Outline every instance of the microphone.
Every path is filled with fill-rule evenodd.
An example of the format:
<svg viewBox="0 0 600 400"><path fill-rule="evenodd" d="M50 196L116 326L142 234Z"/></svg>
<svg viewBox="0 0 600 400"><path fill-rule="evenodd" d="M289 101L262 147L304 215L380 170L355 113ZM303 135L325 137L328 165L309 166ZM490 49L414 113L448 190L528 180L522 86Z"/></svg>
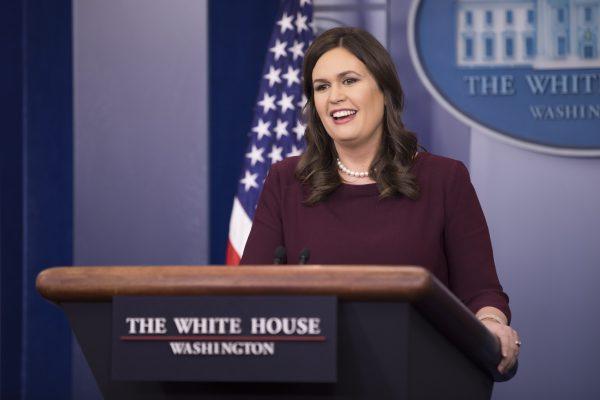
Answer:
<svg viewBox="0 0 600 400"><path fill-rule="evenodd" d="M304 248L300 253L299 258L299 265L303 265L307 264L310 257L310 252L308 248Z"/></svg>
<svg viewBox="0 0 600 400"><path fill-rule="evenodd" d="M287 259L285 247L281 246L278 246L275 250L275 254L273 263L276 264L287 264Z"/></svg>

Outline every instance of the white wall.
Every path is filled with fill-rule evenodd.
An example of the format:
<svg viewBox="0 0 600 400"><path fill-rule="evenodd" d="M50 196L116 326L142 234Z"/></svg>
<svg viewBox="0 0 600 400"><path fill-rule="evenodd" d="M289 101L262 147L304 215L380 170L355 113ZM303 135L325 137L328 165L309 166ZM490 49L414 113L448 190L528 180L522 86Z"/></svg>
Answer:
<svg viewBox="0 0 600 400"><path fill-rule="evenodd" d="M206 264L208 259L208 55L207 0L78 0L73 2L74 121L75 150L74 159L74 183L75 231L74 261L75 265ZM73 361L74 399L98 398L97 390L75 342Z"/></svg>
<svg viewBox="0 0 600 400"><path fill-rule="evenodd" d="M600 281L600 172L600 159L580 159L544 155L506 145L477 132L473 132L471 143L471 176L483 207L490 228L497 266L501 281L510 297L513 314L513 325L519 332L523 340L519 372L513 380L495 387L494 399L585 399L600 398L600 381L596 378L597 372L596 364L599 355L600 321L596 318L600 303L600 292L597 288Z"/></svg>

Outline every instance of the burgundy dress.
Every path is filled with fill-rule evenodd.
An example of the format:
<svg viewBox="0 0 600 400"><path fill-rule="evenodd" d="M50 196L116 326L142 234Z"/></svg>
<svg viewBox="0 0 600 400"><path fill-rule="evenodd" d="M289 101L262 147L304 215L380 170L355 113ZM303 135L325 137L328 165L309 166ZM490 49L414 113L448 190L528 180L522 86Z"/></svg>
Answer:
<svg viewBox="0 0 600 400"><path fill-rule="evenodd" d="M419 265L429 270L475 313L484 306L492 306L502 310L510 320L510 312L507 296L500 285L495 268L487 224L466 168L461 162L427 153L419 153L411 171L416 177L421 193L417 201L402 197L380 199L376 184L359 185L343 184L324 201L312 207L301 204L309 190L293 176L299 157L292 157L273 165L266 179L253 222L252 228L240 264L269 264L273 262L275 249L281 245L286 248L289 264L297 264L300 251L305 248L310 250L310 264Z"/></svg>

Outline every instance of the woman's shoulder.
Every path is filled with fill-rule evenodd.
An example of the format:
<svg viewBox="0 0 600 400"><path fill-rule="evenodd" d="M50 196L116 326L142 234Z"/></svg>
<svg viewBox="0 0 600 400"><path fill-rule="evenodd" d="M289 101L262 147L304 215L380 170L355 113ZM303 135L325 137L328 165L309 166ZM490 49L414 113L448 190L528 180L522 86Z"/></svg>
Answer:
<svg viewBox="0 0 600 400"><path fill-rule="evenodd" d="M450 158L426 152L420 152L412 170L417 177L421 184L426 182L437 183L447 183L450 181L454 181L457 179L469 179L468 171L463 162Z"/></svg>
<svg viewBox="0 0 600 400"><path fill-rule="evenodd" d="M287 172L291 171L293 173L299 161L301 156L292 156L284 159L273 164L271 168L274 169L278 170L278 172Z"/></svg>
<svg viewBox="0 0 600 400"><path fill-rule="evenodd" d="M426 152L419 152L417 155L417 165L419 162L428 168L433 169L455 168L463 163L461 161L447 157L438 155L432 153Z"/></svg>
<svg viewBox="0 0 600 400"><path fill-rule="evenodd" d="M469 174L467 168L461 161L427 152L419 152L411 171L417 178L420 184L441 184L446 185L450 182L458 180L469 180ZM272 165L269 173L277 182L280 185L286 186L299 184L295 172L301 156L293 156L287 158Z"/></svg>
<svg viewBox="0 0 600 400"><path fill-rule="evenodd" d="M284 159L272 165L269 173L276 177L279 182L285 184L289 184L298 181L295 177L295 173L296 167L300 159L300 156L293 156Z"/></svg>

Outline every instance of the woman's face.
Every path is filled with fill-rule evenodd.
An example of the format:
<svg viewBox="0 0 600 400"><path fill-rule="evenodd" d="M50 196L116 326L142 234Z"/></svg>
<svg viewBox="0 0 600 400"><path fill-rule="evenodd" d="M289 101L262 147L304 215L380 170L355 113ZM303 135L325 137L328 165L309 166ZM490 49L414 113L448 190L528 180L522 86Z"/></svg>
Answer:
<svg viewBox="0 0 600 400"><path fill-rule="evenodd" d="M342 47L338 47L323 54L316 63L312 73L312 78L315 106L320 119L327 132L338 146L350 147L371 146L378 147L381 138L384 109L384 97L375 80L364 64L350 52Z"/></svg>

